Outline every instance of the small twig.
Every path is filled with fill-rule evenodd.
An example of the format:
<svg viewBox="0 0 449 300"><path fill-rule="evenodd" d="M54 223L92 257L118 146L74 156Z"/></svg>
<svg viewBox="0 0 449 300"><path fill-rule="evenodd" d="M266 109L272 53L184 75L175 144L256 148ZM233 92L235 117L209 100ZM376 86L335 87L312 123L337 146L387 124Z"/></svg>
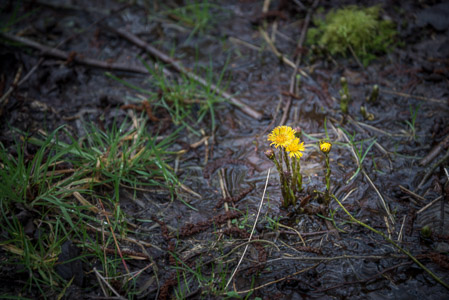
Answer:
<svg viewBox="0 0 449 300"><path fill-rule="evenodd" d="M154 265L155 265L155 262L153 261L151 261L147 266L138 271L132 272L135 273L131 276L133 277L128 278L128 282L139 276L141 273Z"/></svg>
<svg viewBox="0 0 449 300"><path fill-rule="evenodd" d="M231 197L226 185L225 174L225 169L223 168L221 168L219 174L219 176L220 180L219 180L221 191L222 189L222 194L223 198L229 198ZM224 202L224 207L226 214L229 210L229 206L227 202ZM228 228L231 228L231 221L230 218L227 222Z"/></svg>
<svg viewBox="0 0 449 300"><path fill-rule="evenodd" d="M404 215L402 224L400 230L399 234L398 235L398 242L400 243L402 242L403 234L403 230L406 219L406 215Z"/></svg>
<svg viewBox="0 0 449 300"><path fill-rule="evenodd" d="M349 48L350 51L354 58L355 58L356 62L361 69L364 70L364 66L363 66L355 52L350 44L348 44Z"/></svg>
<svg viewBox="0 0 449 300"><path fill-rule="evenodd" d="M427 201L426 198L423 197L417 194L401 185L399 185L399 188L404 192L414 197L414 198L423 202L425 202ZM413 203L421 205L424 203L417 203L411 199Z"/></svg>
<svg viewBox="0 0 449 300"><path fill-rule="evenodd" d="M359 259L364 260L368 259L379 260L387 258L387 256L383 255L365 255L367 256L359 255L348 255L344 254L346 255L332 256L284 256L277 258L272 259L267 261L267 263L272 263L277 261L286 260L291 260L308 262L313 261L324 262L328 262L336 260L349 259Z"/></svg>
<svg viewBox="0 0 449 300"><path fill-rule="evenodd" d="M414 262L404 262L385 269L370 277L369 278L355 281L341 283L327 288L314 291L312 292L317 293L321 293L347 285L352 284L358 284L367 283L372 280L378 277L399 267L411 264Z"/></svg>
<svg viewBox="0 0 449 300"><path fill-rule="evenodd" d="M129 32L119 29L114 28L107 26L109 30L114 32L123 38L145 50L149 52L150 54L163 62L168 64L176 70L191 79L206 87L208 87L213 91L229 101L233 104L240 108L243 112L255 119L260 120L263 118L263 114L255 110L230 94L222 90L214 84L207 81L201 77L189 71L178 62L173 59L147 43L135 35Z"/></svg>
<svg viewBox="0 0 449 300"><path fill-rule="evenodd" d="M24 67L20 66L17 72L13 82L6 93L0 98L0 116L2 113L2 108L8 103L8 99L10 95L14 90L16 88L21 85L24 81L28 79L31 75L37 68L36 66L40 64L41 60L40 60L37 65L30 70L24 78L26 78L25 80L23 79L19 81L23 68Z"/></svg>
<svg viewBox="0 0 449 300"><path fill-rule="evenodd" d="M251 293L256 290L258 290L276 283L281 282L294 276L304 273L317 267L320 263L318 263L312 266L301 270L286 276L278 279L261 285L247 290L240 291L236 291L236 293L241 294L246 294ZM228 294L223 294L226 295Z"/></svg>
<svg viewBox="0 0 449 300"><path fill-rule="evenodd" d="M438 180L437 182L439 186L439 191L442 195L443 199L440 203L440 234L444 234L444 230L445 226L444 227L445 221L445 206L446 202L449 202L449 186L448 182L442 185ZM441 168L446 172L446 176L448 176L447 170L445 168ZM440 169L442 174L443 170Z"/></svg>
<svg viewBox="0 0 449 300"><path fill-rule="evenodd" d="M439 99L434 98L430 98L421 96L413 95L405 93L387 90L381 88L380 91L381 92L388 94L390 94L407 98L414 98L420 100L426 101L439 103L442 104L446 104L447 102L447 101Z"/></svg>
<svg viewBox="0 0 449 300"><path fill-rule="evenodd" d="M259 206L257 214L250 235L248 239L248 244L246 245L242 255L237 265L227 283L225 287L225 291L227 289L238 269L245 255L255 230L262 206L266 191L271 170L271 168L267 171L267 176L265 185L261 200Z"/></svg>
<svg viewBox="0 0 449 300"><path fill-rule="evenodd" d="M305 241L302 236L300 232L293 228L282 224L280 223L278 223L277 226L292 230L298 235L302 242L304 246L307 246Z"/></svg>
<svg viewBox="0 0 449 300"><path fill-rule="evenodd" d="M426 210L433 205L438 201L442 199L444 197L440 196L438 197L419 210L415 213L418 214L419 214Z"/></svg>
<svg viewBox="0 0 449 300"><path fill-rule="evenodd" d="M262 47L254 45L248 42L235 37L229 37L229 40L233 43L242 45L250 49L257 51L261 51L262 49ZM291 67L294 69L296 68L296 67L295 63L283 55L277 58L279 58L283 61L282 62ZM305 72L303 70L299 70L302 76L307 77L309 77L309 75Z"/></svg>
<svg viewBox="0 0 449 300"><path fill-rule="evenodd" d="M146 68L137 66L129 66L129 64L115 63L106 62L88 58L83 58L78 55L74 56L73 61L79 64L99 68L111 70L148 74L148 70ZM1 33L0 31L0 36L9 40L20 43L27 46L41 51L43 55L57 58L67 60L74 55L73 54L54 48L49 47L39 43L26 38L20 37L7 33Z"/></svg>
<svg viewBox="0 0 449 300"><path fill-rule="evenodd" d="M264 39L268 45L270 49L275 55L277 58L281 60L285 63L291 67L295 69L297 68L295 64L295 63L288 59L283 59L284 55L277 50L277 49L268 35L266 31L261 28L259 28L259 32Z"/></svg>
<svg viewBox="0 0 449 300"><path fill-rule="evenodd" d="M397 136L404 136L401 134L393 134L389 132L383 130L368 124L361 122L356 121L357 124L363 127L365 127L369 129L370 130L372 130L388 136L390 137ZM351 116L349 115L348 115L349 117ZM352 117L351 118L352 120Z"/></svg>
<svg viewBox="0 0 449 300"><path fill-rule="evenodd" d="M429 169L423 177L417 188L417 190L421 188L432 174L436 168L444 163L445 163L445 161L449 159L449 147L445 155L436 163L429 168Z"/></svg>
<svg viewBox="0 0 449 300"><path fill-rule="evenodd" d="M376 192L377 193L386 212L392 224L395 224L394 218L393 217L388 206L387 205L385 200L380 192L374 183L364 169L361 169L362 174L366 177L370 184Z"/></svg>
<svg viewBox="0 0 449 300"><path fill-rule="evenodd" d="M429 152L424 158L419 161L419 165L424 166L430 163L435 157L439 155L439 153L449 146L449 135L447 135L444 139Z"/></svg>

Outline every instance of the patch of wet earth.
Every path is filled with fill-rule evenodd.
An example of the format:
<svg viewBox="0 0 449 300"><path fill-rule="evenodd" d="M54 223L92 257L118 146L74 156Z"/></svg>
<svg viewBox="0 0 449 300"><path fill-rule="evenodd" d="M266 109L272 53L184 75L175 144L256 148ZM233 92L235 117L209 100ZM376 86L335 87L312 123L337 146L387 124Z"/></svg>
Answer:
<svg viewBox="0 0 449 300"><path fill-rule="evenodd" d="M217 103L215 114L216 129L212 130L210 114L192 129L182 127L172 148L186 151L171 162L185 189L179 188L173 200L167 191L120 190L120 207L138 227L131 236L145 243L142 250L134 244L121 245L138 253L147 253L149 260L128 260L130 271L142 271L136 284L137 295L124 297L147 298L181 297L213 299L227 296L216 292L226 284L242 255L257 215L269 169L271 173L251 243L227 291L268 299L336 298L341 299L448 299L449 290L434 280L420 267L380 236L350 220L333 200L329 209L336 222L326 221L314 190L324 191L324 158L316 144L327 135L334 144L330 154L332 173L331 190L357 219L382 232L410 252L449 285L449 169L448 165L449 107L449 27L441 13L448 5L437 1L427 4L410 1L382 1L383 17L395 21L403 45L388 54L381 55L366 68L360 67L353 58L315 56L307 45L297 48L311 1L272 1L267 13L261 12L265 1L210 1L208 25L192 34L195 25L181 20L167 11L189 4L182 1L91 2L81 1L25 1L19 8L19 14L31 13L25 18L3 30L0 47L1 95L14 85L14 91L1 102L0 142L14 155L14 144L25 134L32 136L51 131L62 125L77 138L87 134L85 123L92 122L101 129L140 114L136 107L126 106L147 98L155 102L160 92L155 74L142 74L143 60L151 67L164 65L140 47L119 36L111 27L132 33L182 64L189 70L218 82L223 74L222 87L261 115L255 119L239 107L228 102ZM299 213L299 207L283 209L278 172L263 152L270 148L266 135L281 123L302 129L306 150L301 160L304 190L296 196L305 206L305 212ZM84 259L82 265L72 266L84 273L83 278L75 281L64 293L67 298L105 297L92 271L98 262ZM163 108L153 106L153 120L146 113L148 132L165 137L179 128ZM1 263L2 294L17 294L30 274L10 275L18 268ZM33 47L19 46L5 34L18 36L64 51L67 59L56 58ZM289 87L294 68L274 54L263 32L267 35L276 49L293 62L301 52L300 79L292 95ZM340 76L347 77L352 101L346 115L339 110ZM95 67L80 63L83 58L136 68L127 72ZM362 163L363 169L355 178L351 178L358 167L353 150L364 152L375 141ZM2 4L1 20L8 19L13 13L15 2ZM197 283L195 271L206 277L218 276L209 287ZM375 83L380 86L377 102L367 104L366 99ZM152 93L151 97L108 76L106 72ZM165 76L179 82L181 77L178 71L166 64ZM344 5L335 0L317 4L326 11ZM61 248L62 253L80 253L74 242ZM362 105L375 117L368 121L359 113ZM420 233L425 225L432 229L431 237L423 238ZM27 290L20 295L35 298L41 291ZM193 119L198 115L198 105L192 105ZM18 87L18 82L31 70L30 76ZM36 149L30 145L27 154L32 156ZM356 142L354 150L349 147L351 139ZM158 268L144 269L151 262ZM428 156L435 149L440 151L433 157ZM416 122L410 127L415 110ZM226 206L220 199L228 197ZM2 249L1 257L9 254ZM345 1L345 5L359 2Z"/></svg>

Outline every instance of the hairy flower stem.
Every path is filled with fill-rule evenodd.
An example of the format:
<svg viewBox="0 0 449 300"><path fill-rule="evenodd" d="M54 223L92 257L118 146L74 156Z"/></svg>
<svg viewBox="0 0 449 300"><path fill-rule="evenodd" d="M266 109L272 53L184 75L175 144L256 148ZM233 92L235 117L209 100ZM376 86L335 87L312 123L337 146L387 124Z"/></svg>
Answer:
<svg viewBox="0 0 449 300"><path fill-rule="evenodd" d="M331 172L329 159L329 155L327 152L325 155L326 173L325 177L326 185L326 191L324 195L324 201L326 206L328 206L330 202L330 178Z"/></svg>
<svg viewBox="0 0 449 300"><path fill-rule="evenodd" d="M289 192L288 181L285 174L283 170L282 161L282 152L280 152L281 157L280 159L281 163L279 163L279 161L276 157L274 153L272 157L269 157L274 163L278 171L279 175L280 183L281 187L281 191L283 199L283 206L287 208L289 206L290 202L290 194Z"/></svg>
<svg viewBox="0 0 449 300"><path fill-rule="evenodd" d="M291 161L292 173L292 178L290 187L291 191L292 189L293 195L298 191L302 191L302 176L300 173L300 159L295 157L293 157ZM296 198L297 197L293 196L292 201L293 205L296 205Z"/></svg>
<svg viewBox="0 0 449 300"><path fill-rule="evenodd" d="M302 191L302 176L300 172L300 159L298 158L296 162L297 166L296 169L297 177L296 182L298 191Z"/></svg>
<svg viewBox="0 0 449 300"><path fill-rule="evenodd" d="M292 166L288 157L288 155L285 149L282 149L280 152L281 158L283 155L283 159L285 163L286 167L286 172L284 173L283 184L284 192L287 196L287 198L284 198L284 207L286 208L291 204L295 204L296 201L295 196L295 190L291 187L293 187L293 182L294 182L292 177L294 173Z"/></svg>
<svg viewBox="0 0 449 300"><path fill-rule="evenodd" d="M296 190L297 192L297 187L296 185L298 172L297 169L297 160L294 156L291 161L292 173L291 188L295 194ZM295 200L294 203L296 202Z"/></svg>
<svg viewBox="0 0 449 300"><path fill-rule="evenodd" d="M286 171L290 173L291 174L293 173L292 170L289 160L287 153L285 149L282 149L285 165L286 163Z"/></svg>

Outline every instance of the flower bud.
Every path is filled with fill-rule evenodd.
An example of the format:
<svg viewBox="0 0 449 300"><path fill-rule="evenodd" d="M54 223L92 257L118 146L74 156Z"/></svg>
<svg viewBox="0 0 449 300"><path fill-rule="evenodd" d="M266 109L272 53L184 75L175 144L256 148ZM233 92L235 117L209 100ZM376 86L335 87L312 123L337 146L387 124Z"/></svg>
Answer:
<svg viewBox="0 0 449 300"><path fill-rule="evenodd" d="M320 141L320 146L319 144L320 149L324 154L328 154L330 151L332 147L332 144L330 142L326 141Z"/></svg>
<svg viewBox="0 0 449 300"><path fill-rule="evenodd" d="M275 154L273 150L271 149L269 149L266 151L265 152L266 157L270 159L271 160L275 159Z"/></svg>

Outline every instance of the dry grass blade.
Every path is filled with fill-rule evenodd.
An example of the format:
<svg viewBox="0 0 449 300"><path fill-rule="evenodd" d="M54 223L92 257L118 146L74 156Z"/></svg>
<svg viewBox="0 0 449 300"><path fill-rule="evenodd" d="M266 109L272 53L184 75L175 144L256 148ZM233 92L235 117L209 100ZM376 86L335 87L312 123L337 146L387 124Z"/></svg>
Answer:
<svg viewBox="0 0 449 300"><path fill-rule="evenodd" d="M116 246L117 252L118 252L124 266L128 274L130 273L129 269L124 259L119 245L115 234L114 231L114 229L111 222L110 221L107 213L104 214L110 227L111 233L113 237ZM106 211L102 202L99 198L98 200L104 212L106 212Z"/></svg>
<svg viewBox="0 0 449 300"><path fill-rule="evenodd" d="M116 295L117 299L125 300L127 298L122 297L107 281L96 269L95 267L93 270L98 280L100 286L105 296L107 297L109 296L104 286L105 284L113 294Z"/></svg>
<svg viewBox="0 0 449 300"><path fill-rule="evenodd" d="M76 199L84 206L91 211L96 214L100 211L97 207L92 204L86 199L77 191L76 190L73 194Z"/></svg>
<svg viewBox="0 0 449 300"><path fill-rule="evenodd" d="M381 203L385 210L392 224L395 224L394 218L391 213L389 208L385 200L379 190L366 172L362 169L361 171L364 176L365 176L372 187L375 190L381 201Z"/></svg>
<svg viewBox="0 0 449 300"><path fill-rule="evenodd" d="M427 201L425 198L413 192L401 185L399 185L399 187L403 192L408 194L410 195L416 199L420 201L422 202L420 203L415 202L417 201L411 201L419 205ZM412 200L411 198L410 200Z"/></svg>
<svg viewBox="0 0 449 300"><path fill-rule="evenodd" d="M135 239L130 237L125 237L118 235L116 235L117 238L121 240L127 241L135 244L139 246L152 247L158 250L158 251L162 251L162 249L155 245L144 241ZM95 227L90 224L86 224L88 228L97 232L102 232L102 229L98 228ZM111 234L110 233L106 231L104 233L107 235ZM102 212L103 214L107 212Z"/></svg>
<svg viewBox="0 0 449 300"><path fill-rule="evenodd" d="M318 263L312 266L301 270L286 276L281 278L264 284L253 288L248 290L239 291L235 291L239 294L247 294L256 290L258 290L273 284L283 281L292 277L303 273L313 269L317 267L320 263Z"/></svg>
<svg viewBox="0 0 449 300"><path fill-rule="evenodd" d="M302 242L304 246L307 246L305 241L302 236L300 232L293 228L286 225L284 225L280 223L278 223L277 226L292 230L293 231L296 233Z"/></svg>
<svg viewBox="0 0 449 300"><path fill-rule="evenodd" d="M266 191L271 170L272 169L269 169L267 175L266 181L262 197L259 206L255 221L254 222L253 227L251 231L250 236L247 241L250 242L253 235L259 217ZM249 245L249 243L248 243L245 248L241 257L236 267L228 281L225 287L225 291L227 289L229 285L236 273L245 255Z"/></svg>
<svg viewBox="0 0 449 300"><path fill-rule="evenodd" d="M277 49L271 40L266 31L260 28L259 31L261 35L269 46L271 50L278 58L283 60L284 64L285 63L294 69L296 69L297 68L294 62L286 58L284 58L285 56L277 50Z"/></svg>
<svg viewBox="0 0 449 300"><path fill-rule="evenodd" d="M444 197L440 196L438 197L419 210L415 213L418 214L419 214L426 210Z"/></svg>
<svg viewBox="0 0 449 300"><path fill-rule="evenodd" d="M388 94L399 96L407 98L414 98L420 100L438 103L442 104L446 104L447 102L447 101L439 99L426 97L414 95L409 94L400 92L393 91L382 89L379 90L382 92Z"/></svg>

